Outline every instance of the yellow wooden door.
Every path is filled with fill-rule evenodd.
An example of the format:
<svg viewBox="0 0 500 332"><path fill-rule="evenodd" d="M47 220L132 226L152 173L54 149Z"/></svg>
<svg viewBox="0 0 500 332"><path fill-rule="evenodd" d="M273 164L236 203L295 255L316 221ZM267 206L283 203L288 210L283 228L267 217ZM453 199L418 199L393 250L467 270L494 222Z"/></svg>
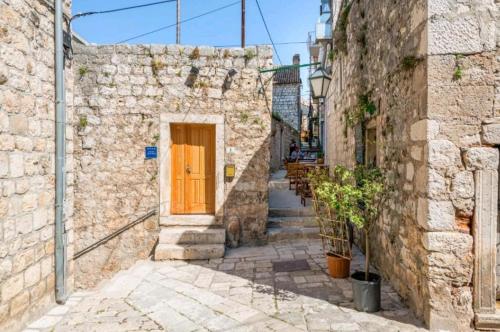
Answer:
<svg viewBox="0 0 500 332"><path fill-rule="evenodd" d="M215 214L215 128L213 125L183 124L172 125L171 131L172 135L172 203L171 208L173 214Z"/></svg>

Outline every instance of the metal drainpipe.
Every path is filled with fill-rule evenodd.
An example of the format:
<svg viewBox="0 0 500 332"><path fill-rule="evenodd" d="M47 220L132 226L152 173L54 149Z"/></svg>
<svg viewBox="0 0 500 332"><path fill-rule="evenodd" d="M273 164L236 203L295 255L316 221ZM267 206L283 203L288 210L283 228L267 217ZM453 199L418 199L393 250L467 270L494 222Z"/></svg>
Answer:
<svg viewBox="0 0 500 332"><path fill-rule="evenodd" d="M66 300L66 254L65 233L63 217L64 213L65 169L65 104L64 81L64 60L63 37L63 7L62 0L55 0L55 76L56 100L55 104L56 110L55 151L56 155L55 164L55 253L55 278L56 280L55 291L56 303L63 304Z"/></svg>

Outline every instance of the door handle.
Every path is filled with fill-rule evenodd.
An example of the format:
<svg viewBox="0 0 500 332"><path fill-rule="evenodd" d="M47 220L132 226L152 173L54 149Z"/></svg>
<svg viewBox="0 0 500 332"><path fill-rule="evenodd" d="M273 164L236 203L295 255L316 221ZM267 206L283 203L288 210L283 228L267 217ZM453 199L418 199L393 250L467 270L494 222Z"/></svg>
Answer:
<svg viewBox="0 0 500 332"><path fill-rule="evenodd" d="M186 167L186 171L189 175L191 173L191 169L189 165Z"/></svg>

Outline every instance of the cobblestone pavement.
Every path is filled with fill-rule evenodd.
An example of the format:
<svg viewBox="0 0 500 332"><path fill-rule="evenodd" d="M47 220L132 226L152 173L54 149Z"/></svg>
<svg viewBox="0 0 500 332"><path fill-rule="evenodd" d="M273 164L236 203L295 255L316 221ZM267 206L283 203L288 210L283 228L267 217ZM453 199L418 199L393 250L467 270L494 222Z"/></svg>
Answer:
<svg viewBox="0 0 500 332"><path fill-rule="evenodd" d="M159 262L141 261L129 270L121 272L95 290L75 293L64 306L58 306L28 327L25 331L83 331L249 331L421 331L421 324L401 302L398 296L390 286L383 284L382 297L383 311L376 314L359 313L353 309L351 284L349 280L332 279L325 273L326 265L319 240L304 240L291 242L276 242L263 247L246 247L229 250L224 259L186 262L178 261ZM306 259L311 269L291 272L273 272L273 261ZM353 269L360 269L364 257L357 251L353 261Z"/></svg>

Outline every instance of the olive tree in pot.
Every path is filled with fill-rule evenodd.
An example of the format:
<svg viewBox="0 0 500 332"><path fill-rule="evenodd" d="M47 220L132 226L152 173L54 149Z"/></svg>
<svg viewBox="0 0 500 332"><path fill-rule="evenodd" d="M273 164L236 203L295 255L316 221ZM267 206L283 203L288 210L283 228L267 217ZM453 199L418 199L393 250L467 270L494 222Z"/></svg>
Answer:
<svg viewBox="0 0 500 332"><path fill-rule="evenodd" d="M379 217L384 204L390 191L386 185L385 176L379 168L367 168L363 166L357 166L354 172L356 179L359 200L357 206L357 212L351 216L351 221L359 230L363 232L365 251L365 271L357 271L351 275L355 308L359 311L368 312L375 312L380 310L381 290L381 277L375 273L370 272L370 257L369 234Z"/></svg>
<svg viewBox="0 0 500 332"><path fill-rule="evenodd" d="M352 258L348 226L347 221L357 203L357 198L352 195L356 188L353 173L341 166L337 166L334 170L332 179L323 170L318 170L310 174L310 182L313 194L313 202L316 214L316 219L320 228L320 233L330 275L335 278L345 278L349 277L350 271L350 262Z"/></svg>

